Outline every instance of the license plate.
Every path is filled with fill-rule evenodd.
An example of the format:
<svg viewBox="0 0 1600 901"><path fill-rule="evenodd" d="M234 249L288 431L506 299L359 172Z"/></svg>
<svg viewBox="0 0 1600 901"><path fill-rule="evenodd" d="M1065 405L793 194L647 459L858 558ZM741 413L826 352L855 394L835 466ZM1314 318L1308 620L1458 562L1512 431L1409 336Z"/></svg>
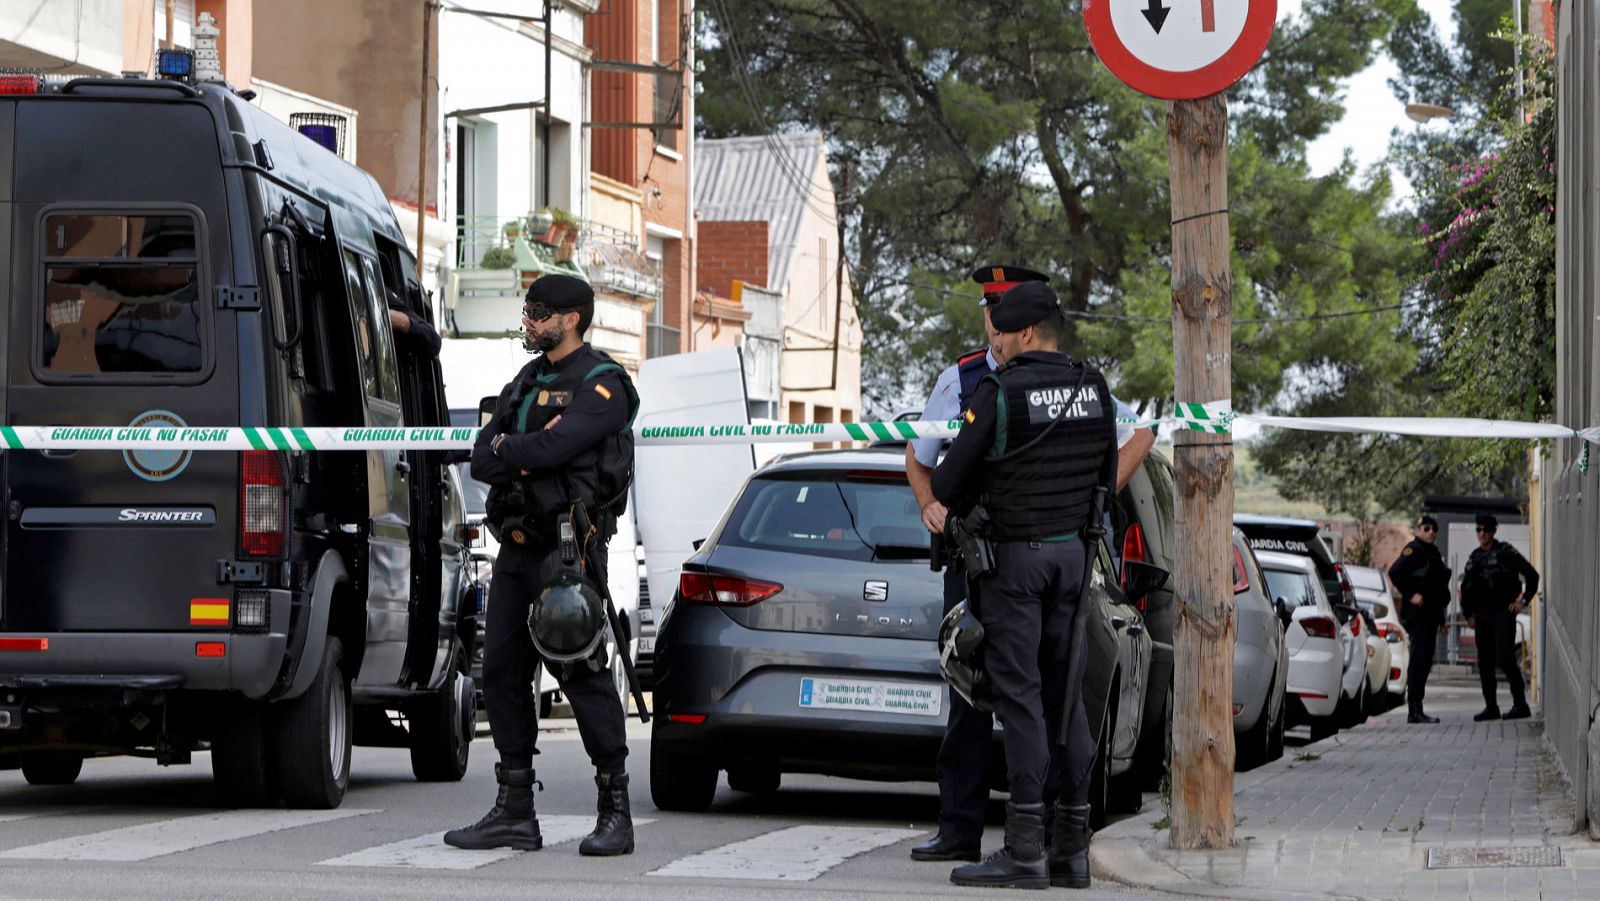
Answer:
<svg viewBox="0 0 1600 901"><path fill-rule="evenodd" d="M638 640L638 653L653 653L654 647L654 637L640 637Z"/></svg>
<svg viewBox="0 0 1600 901"><path fill-rule="evenodd" d="M933 684L830 679L815 677L802 677L800 687L798 706L811 709L851 710L924 716L937 716L941 714L944 690L942 685Z"/></svg>

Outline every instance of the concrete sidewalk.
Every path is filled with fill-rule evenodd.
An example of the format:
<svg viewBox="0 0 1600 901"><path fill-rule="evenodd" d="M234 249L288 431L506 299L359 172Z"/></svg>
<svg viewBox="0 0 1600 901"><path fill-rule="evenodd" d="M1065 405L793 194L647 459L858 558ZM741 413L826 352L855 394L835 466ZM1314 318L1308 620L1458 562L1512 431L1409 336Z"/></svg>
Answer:
<svg viewBox="0 0 1600 901"><path fill-rule="evenodd" d="M1184 895L1238 898L1446 898L1593 899L1600 891L1600 846L1573 832L1570 793L1541 745L1542 719L1474 724L1470 718L1483 706L1476 680L1453 679L1430 689L1428 711L1442 720L1437 726L1407 725L1403 707L1316 744L1289 747L1282 760L1235 777L1236 848L1213 852L1171 850L1161 809L1118 823L1095 835L1090 853L1095 878Z"/></svg>

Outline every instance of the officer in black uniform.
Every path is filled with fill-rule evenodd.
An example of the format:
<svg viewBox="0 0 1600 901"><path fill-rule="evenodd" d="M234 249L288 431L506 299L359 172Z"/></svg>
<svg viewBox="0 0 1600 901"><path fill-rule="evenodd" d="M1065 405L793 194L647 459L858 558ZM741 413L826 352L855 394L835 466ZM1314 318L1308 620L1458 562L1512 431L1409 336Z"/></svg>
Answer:
<svg viewBox="0 0 1600 901"><path fill-rule="evenodd" d="M395 291L389 290L387 294L387 308L396 347L402 351L422 357L433 358L438 356L442 345L441 337L431 323L406 308Z"/></svg>
<svg viewBox="0 0 1600 901"><path fill-rule="evenodd" d="M1532 716L1526 701L1524 684L1515 649L1516 616L1529 604L1537 592L1539 575L1529 562L1510 544L1496 540L1497 518L1490 514L1477 514L1476 529L1479 545L1470 555L1462 575L1462 609L1475 633L1480 681L1486 705L1485 709L1473 717L1476 722L1502 718L1497 701L1496 665L1504 671L1514 705L1503 716L1507 721Z"/></svg>
<svg viewBox="0 0 1600 901"><path fill-rule="evenodd" d="M935 765L940 794L939 832L931 839L911 848L911 858L922 861L978 860L989 792L989 754L993 733L993 715L975 709L957 693L952 691L944 736ZM920 418L923 422L955 419L967 408L980 380L998 367L991 345L964 354L938 378ZM943 439L910 441L907 450L907 474L927 528L935 534L944 532L947 508L932 496L931 479ZM992 344L996 336L987 315L1008 289L1022 282L1048 282L1046 275L1019 266L983 266L972 272L972 279L982 285L986 330ZM957 562L944 567L944 614L967 597L966 576Z"/></svg>
<svg viewBox="0 0 1600 901"><path fill-rule="evenodd" d="M1407 678L1408 724L1438 724L1438 718L1427 715L1423 707L1427 679L1433 663L1439 634L1443 631L1444 617L1449 604L1449 571L1436 544L1438 525L1433 516L1423 515L1416 526L1414 539L1406 545L1388 571L1390 579L1400 594L1399 619L1412 640Z"/></svg>
<svg viewBox="0 0 1600 901"><path fill-rule="evenodd" d="M538 658L529 629L529 606L563 570L558 552L558 518L580 504L604 524L602 488L615 439L630 427L638 399L623 368L582 340L593 316L593 290L581 279L552 274L539 277L528 290L523 315L526 347L543 354L527 364L500 394L491 421L480 432L472 453L471 475L491 486L486 519L502 542L493 573L494 593L488 608L483 674L485 698L500 763L495 767L500 791L493 809L476 824L447 832L444 841L454 847L539 849L543 845L533 805L538 707L532 689ZM626 772L625 713L608 670L580 664L547 666L573 707L583 745L597 771L599 817L595 829L580 845L581 855L630 854L634 849ZM609 528L601 528L601 551L588 557L602 562ZM605 572L590 572L590 579L604 585Z"/></svg>
<svg viewBox="0 0 1600 901"><path fill-rule="evenodd" d="M1005 846L982 863L956 867L950 879L960 885L1042 888L1051 885L1052 870L1060 870L1063 885L1087 886L1088 786L1096 748L1081 701L1082 642L1073 639L1082 627L1083 589L1089 560L1082 531L1098 522L1115 476L1115 418L1107 385L1098 371L1057 351L1067 323L1054 293L1043 283L1026 282L1010 289L989 314L1004 364L980 382L953 446L932 475L933 494L961 524L992 543L993 566L987 573L968 572L977 616L984 629L984 664L1002 727L1010 783ZM1055 742L1064 741L1053 843L1046 850L1046 786Z"/></svg>

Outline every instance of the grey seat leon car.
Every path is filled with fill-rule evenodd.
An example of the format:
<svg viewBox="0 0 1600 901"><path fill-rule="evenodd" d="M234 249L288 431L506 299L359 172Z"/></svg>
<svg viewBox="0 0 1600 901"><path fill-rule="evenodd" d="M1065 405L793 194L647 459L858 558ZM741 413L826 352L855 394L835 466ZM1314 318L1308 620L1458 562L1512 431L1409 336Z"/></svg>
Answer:
<svg viewBox="0 0 1600 901"><path fill-rule="evenodd" d="M930 780L951 697L937 665L937 633L942 617L943 576L930 570L930 540L905 474L902 448L805 453L775 459L750 477L711 535L683 565L678 590L658 630L650 771L652 800L662 810L705 810L711 805L722 770L735 791L776 791L784 773L815 773L888 781ZM1151 648L1141 617L1116 582L1109 555L1101 547L1091 575L1084 699L1099 748L1094 787L1102 808L1107 777L1129 769L1137 742ZM1003 757L996 729L991 783L1003 787ZM1165 573L1152 567L1147 583L1164 581Z"/></svg>

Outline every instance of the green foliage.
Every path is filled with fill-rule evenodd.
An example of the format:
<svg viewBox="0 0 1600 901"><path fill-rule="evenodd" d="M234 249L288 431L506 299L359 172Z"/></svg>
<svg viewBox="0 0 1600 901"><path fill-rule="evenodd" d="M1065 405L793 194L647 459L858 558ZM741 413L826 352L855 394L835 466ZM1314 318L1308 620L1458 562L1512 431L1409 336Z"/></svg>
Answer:
<svg viewBox="0 0 1600 901"><path fill-rule="evenodd" d="M971 267L990 262L1017 262L1055 274L1054 285L1069 311L1124 318L1079 318L1067 349L1102 364L1131 404L1161 408L1171 396L1170 239L1165 103L1142 97L1112 77L1089 48L1079 11L1053 0L711 0L699 5L705 93L697 103L698 129L707 137L815 128L826 134L863 324L865 394L878 412L920 403L929 382L957 353L982 343L976 286L964 280ZM1303 148L1342 114L1339 85L1369 64L1412 0L1310 0L1302 15L1280 25L1261 66L1232 92L1230 164L1236 317L1274 322L1241 322L1236 333L1234 399L1239 408L1258 407L1275 398L1300 368L1334 367L1389 373L1408 369L1408 350L1395 346L1396 313L1286 322L1285 318L1367 310L1398 304L1402 284L1392 276L1408 246L1382 217L1390 186L1381 176L1357 180L1352 165L1319 180L1307 176Z"/></svg>
<svg viewBox="0 0 1600 901"><path fill-rule="evenodd" d="M501 270L514 268L516 261L516 255L510 247L492 247L485 252L480 262L481 269Z"/></svg>

